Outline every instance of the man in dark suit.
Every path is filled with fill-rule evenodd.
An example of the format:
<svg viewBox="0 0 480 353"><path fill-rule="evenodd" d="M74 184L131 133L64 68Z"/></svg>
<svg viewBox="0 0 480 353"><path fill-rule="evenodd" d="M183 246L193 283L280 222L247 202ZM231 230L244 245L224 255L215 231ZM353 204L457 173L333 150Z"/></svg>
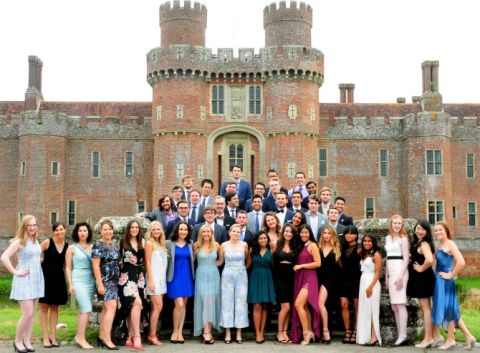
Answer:
<svg viewBox="0 0 480 353"><path fill-rule="evenodd" d="M293 217L294 213L293 211L288 210L287 206L288 198L287 194L283 192L279 192L276 196L277 216L280 221L280 225L282 228L284 224L289 222Z"/></svg>
<svg viewBox="0 0 480 353"><path fill-rule="evenodd" d="M214 197L212 196L212 192L214 184L212 180L210 179L203 179L201 182L201 192L200 203L201 207L205 207L207 205L213 205L214 203Z"/></svg>
<svg viewBox="0 0 480 353"><path fill-rule="evenodd" d="M252 204L252 200L255 195L259 195L261 197L262 203L263 201L265 189L265 185L263 183L259 182L258 181L255 185L254 189L254 193L252 197L246 201L245 208L245 209L247 212L247 213L252 211L253 209Z"/></svg>
<svg viewBox="0 0 480 353"><path fill-rule="evenodd" d="M200 193L197 189L192 189L190 192L190 210L189 217L193 222L194 220L195 224L200 223L202 218L203 213L203 209L200 203Z"/></svg>
<svg viewBox="0 0 480 353"><path fill-rule="evenodd" d="M303 194L299 191L293 191L291 195L291 200L292 206L287 209L293 212L300 211L305 213L308 210L302 207Z"/></svg>
<svg viewBox="0 0 480 353"><path fill-rule="evenodd" d="M235 223L235 219L225 214L225 199L223 196L217 195L214 199L214 205L216 214L215 217L215 223L224 227L228 234L230 226Z"/></svg>
<svg viewBox="0 0 480 353"><path fill-rule="evenodd" d="M317 193L317 184L313 181L309 181L306 185L308 196L303 198L302 202L302 206L303 208L308 210L309 206L308 207L309 200L309 196L312 195L316 195Z"/></svg>
<svg viewBox="0 0 480 353"><path fill-rule="evenodd" d="M184 221L188 223L190 227L190 231L192 231L195 224L195 222L189 218L189 205L188 201L184 200L180 200L177 204L177 210L178 214L176 218L169 222L166 229L166 238L169 239L170 235L177 223Z"/></svg>
<svg viewBox="0 0 480 353"><path fill-rule="evenodd" d="M192 239L195 243L199 235L198 232L201 227L206 224L210 225L212 228L215 240L217 242L220 244L228 240L228 236L225 228L220 225L215 223L215 207L212 205L206 205L203 209L203 217L205 221L201 223L196 224L193 231L192 235Z"/></svg>
<svg viewBox="0 0 480 353"><path fill-rule="evenodd" d="M332 192L330 188L326 186L325 186L320 189L319 196L320 194L321 203L319 207L319 212L325 215L327 215L328 211L333 205L332 201L331 203Z"/></svg>
<svg viewBox="0 0 480 353"><path fill-rule="evenodd" d="M248 245L250 247L251 247L254 239L254 234L250 232L247 227L248 220L247 219L247 212L243 210L240 210L237 214L235 222L241 226L241 230L240 239L241 241L245 241Z"/></svg>
<svg viewBox="0 0 480 353"><path fill-rule="evenodd" d="M267 186L265 190L264 197L267 197L271 195L271 194L270 185L269 187L270 182L273 178L277 178L278 180L278 174L276 170L274 169L270 169L267 173ZM280 191L282 191L288 194L288 190L285 187L281 186L280 187Z"/></svg>
<svg viewBox="0 0 480 353"><path fill-rule="evenodd" d="M147 218L151 220L151 221L156 220L160 222L164 230L165 230L169 221L175 218L176 214L172 208L172 199L170 195L163 195L158 202L158 207L154 209L150 212L146 211L135 214L135 217Z"/></svg>
<svg viewBox="0 0 480 353"><path fill-rule="evenodd" d="M272 211L276 213L278 210L277 211L276 200L276 196L280 191L280 186L279 179L277 178L272 178L269 183L270 194L266 197L264 198L263 203L262 209L264 213L265 212Z"/></svg>
<svg viewBox="0 0 480 353"><path fill-rule="evenodd" d="M343 225L338 223L338 213L337 209L332 206L328 211L327 216L328 220L328 224L330 225L336 230L339 240L342 241L344 236L343 236L346 226Z"/></svg>
<svg viewBox="0 0 480 353"><path fill-rule="evenodd" d="M184 199L188 201L190 200L190 192L192 191L193 187L193 179L191 175L185 175L182 180L183 185L182 194L182 199Z"/></svg>
<svg viewBox="0 0 480 353"><path fill-rule="evenodd" d="M252 191L251 184L241 178L242 172L242 167L239 165L234 165L231 170L232 177L234 182L235 181L237 185L237 194L239 198L241 208L245 207L246 200L252 198ZM220 196L224 196L227 191L226 188L227 183L228 182L224 181L221 189Z"/></svg>
<svg viewBox="0 0 480 353"><path fill-rule="evenodd" d="M343 225L345 226L354 225L353 220L353 218L349 216L344 213L345 205L346 202L344 198L340 196L339 196L335 198L334 206L338 211L339 214L338 223Z"/></svg>
<svg viewBox="0 0 480 353"><path fill-rule="evenodd" d="M235 219L237 214L240 209L238 206L239 204L239 199L238 195L233 192L227 192L224 197L225 197L225 201L226 205L225 210L225 215L229 216Z"/></svg>

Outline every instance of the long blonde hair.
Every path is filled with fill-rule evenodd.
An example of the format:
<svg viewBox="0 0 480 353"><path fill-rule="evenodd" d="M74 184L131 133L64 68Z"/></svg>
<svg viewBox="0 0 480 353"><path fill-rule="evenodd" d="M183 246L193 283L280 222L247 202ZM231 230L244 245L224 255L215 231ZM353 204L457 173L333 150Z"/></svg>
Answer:
<svg viewBox="0 0 480 353"><path fill-rule="evenodd" d="M323 234L327 229L330 231L331 239L330 239L335 257L336 262L340 261L341 256L341 252L339 240L337 233L334 227L330 225L326 225L321 229L321 233L319 243L319 247L321 251L325 246L325 241L323 235Z"/></svg>
<svg viewBox="0 0 480 353"><path fill-rule="evenodd" d="M199 251L202 246L204 242L203 237L202 235L204 230L208 228L211 230L211 236L208 244L209 246L209 250L212 251L213 249L213 245L215 241L214 238L214 232L212 228L209 224L204 224L199 228L197 239L194 245L195 253Z"/></svg>
<svg viewBox="0 0 480 353"><path fill-rule="evenodd" d="M154 249L158 248L159 247L165 251L166 251L166 247L165 234L163 227L160 222L159 222L155 220L151 222L147 231L145 237L146 240L152 243ZM160 235L157 240L152 236L152 232L155 226L159 226L160 228Z"/></svg>
<svg viewBox="0 0 480 353"><path fill-rule="evenodd" d="M36 220L36 218L32 215L25 215L22 219L19 228L18 228L14 238L10 241L13 242L18 239L19 239L20 243L22 247L26 245L27 239L28 241L27 225L32 219ZM34 235L33 240L34 241L36 241L37 239L38 228Z"/></svg>
<svg viewBox="0 0 480 353"><path fill-rule="evenodd" d="M393 220L395 219L399 219L402 223L401 229L400 229L399 233L399 237L403 237L407 236L407 233L405 227L404 221L402 216L398 214L394 214L391 218L389 222L389 228L390 234L393 240L393 232L394 234L393 227Z"/></svg>

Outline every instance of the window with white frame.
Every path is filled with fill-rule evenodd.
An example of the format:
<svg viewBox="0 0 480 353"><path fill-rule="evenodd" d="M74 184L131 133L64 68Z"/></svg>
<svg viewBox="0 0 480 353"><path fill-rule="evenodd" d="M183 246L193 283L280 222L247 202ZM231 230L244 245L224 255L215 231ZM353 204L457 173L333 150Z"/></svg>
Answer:
<svg viewBox="0 0 480 353"><path fill-rule="evenodd" d="M20 174L21 176L25 176L26 174L26 161L22 161L20 165Z"/></svg>
<svg viewBox="0 0 480 353"><path fill-rule="evenodd" d="M471 226L476 226L477 224L477 209L476 202L471 201L473 202L468 202L468 225Z"/></svg>
<svg viewBox="0 0 480 353"><path fill-rule="evenodd" d="M474 154L472 153L467 153L466 158L466 177L469 178L474 178Z"/></svg>
<svg viewBox="0 0 480 353"><path fill-rule="evenodd" d="M443 221L444 219L444 201L441 201L432 200L428 201L428 219L430 224L434 224L439 221Z"/></svg>
<svg viewBox="0 0 480 353"><path fill-rule="evenodd" d="M375 198L373 197L365 197L365 218L375 218Z"/></svg>
<svg viewBox="0 0 480 353"><path fill-rule="evenodd" d="M58 213L56 211L52 211L51 213L50 211L50 224L53 226L57 221L58 223Z"/></svg>
<svg viewBox="0 0 480 353"><path fill-rule="evenodd" d="M140 213L145 211L145 200L138 200L137 203L137 213Z"/></svg>
<svg viewBox="0 0 480 353"><path fill-rule="evenodd" d="M224 86L220 85L214 85L212 86L211 95L211 106L212 114L215 115L224 115L225 113L225 90Z"/></svg>
<svg viewBox="0 0 480 353"><path fill-rule="evenodd" d="M100 152L98 151L92 151L91 156L91 176L94 178L99 178L100 176Z"/></svg>
<svg viewBox="0 0 480 353"><path fill-rule="evenodd" d="M442 175L442 150L426 150L426 174L429 175Z"/></svg>
<svg viewBox="0 0 480 353"><path fill-rule="evenodd" d="M326 177L328 172L327 167L327 149L319 149L319 176L322 177Z"/></svg>
<svg viewBox="0 0 480 353"><path fill-rule="evenodd" d="M125 176L128 177L133 177L134 172L133 165L134 156L132 151L126 151L125 154Z"/></svg>
<svg viewBox="0 0 480 353"><path fill-rule="evenodd" d="M384 149L382 149L381 148L379 158L380 156L380 176L383 177L387 177L388 175L388 150Z"/></svg>
<svg viewBox="0 0 480 353"><path fill-rule="evenodd" d="M59 176L60 174L60 163L56 161L52 161L51 166L51 175L54 176Z"/></svg>
<svg viewBox="0 0 480 353"><path fill-rule="evenodd" d="M259 86L249 86L249 114L261 114L261 87Z"/></svg>
<svg viewBox="0 0 480 353"><path fill-rule="evenodd" d="M67 203L67 215L68 219L67 220L67 224L70 226L75 225L76 221L76 201L72 200L69 200Z"/></svg>

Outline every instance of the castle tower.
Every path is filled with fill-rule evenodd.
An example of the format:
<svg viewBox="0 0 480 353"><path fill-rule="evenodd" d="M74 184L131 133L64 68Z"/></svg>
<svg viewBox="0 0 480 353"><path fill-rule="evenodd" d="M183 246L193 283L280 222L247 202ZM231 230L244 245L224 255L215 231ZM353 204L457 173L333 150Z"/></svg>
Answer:
<svg viewBox="0 0 480 353"><path fill-rule="evenodd" d="M22 115L18 130L19 143L18 156L20 163L20 171L17 182L17 214L31 214L35 216L39 225L40 234L46 234L50 233L49 225L51 224L53 214L57 221L64 220L66 205L64 200L66 176L67 136L67 116L53 111L40 110L37 99L42 99L41 90L41 72L42 64L41 60L34 56L29 56L29 86L26 94L25 107L26 111Z"/></svg>
<svg viewBox="0 0 480 353"><path fill-rule="evenodd" d="M304 3L291 2L288 8L283 0L278 6L274 3L264 9L265 51L268 55L268 66L270 74L265 84L265 104L267 111L271 111L271 122L267 119L266 130L268 149L273 152L268 156L267 166L278 170L285 184L290 184L294 181L295 171L303 171L309 179L318 178L318 148L317 143L319 135L319 89L323 82L323 56L322 52L311 47L312 8Z"/></svg>
<svg viewBox="0 0 480 353"><path fill-rule="evenodd" d="M175 0L172 7L170 1L160 6L161 47L168 49L171 44L184 44L200 46L205 46L205 32L207 24L207 11L205 6L195 1L193 8L191 6L191 1L185 0L182 8L179 1Z"/></svg>

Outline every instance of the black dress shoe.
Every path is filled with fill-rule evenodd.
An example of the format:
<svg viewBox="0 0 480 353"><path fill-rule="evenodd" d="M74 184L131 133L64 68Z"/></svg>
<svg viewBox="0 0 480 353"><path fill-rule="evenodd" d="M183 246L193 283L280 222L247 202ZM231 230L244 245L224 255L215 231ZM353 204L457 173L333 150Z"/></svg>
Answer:
<svg viewBox="0 0 480 353"><path fill-rule="evenodd" d="M14 351L20 353L26 353L28 352L26 348L24 349L20 349L16 346L15 341L13 343Z"/></svg>

